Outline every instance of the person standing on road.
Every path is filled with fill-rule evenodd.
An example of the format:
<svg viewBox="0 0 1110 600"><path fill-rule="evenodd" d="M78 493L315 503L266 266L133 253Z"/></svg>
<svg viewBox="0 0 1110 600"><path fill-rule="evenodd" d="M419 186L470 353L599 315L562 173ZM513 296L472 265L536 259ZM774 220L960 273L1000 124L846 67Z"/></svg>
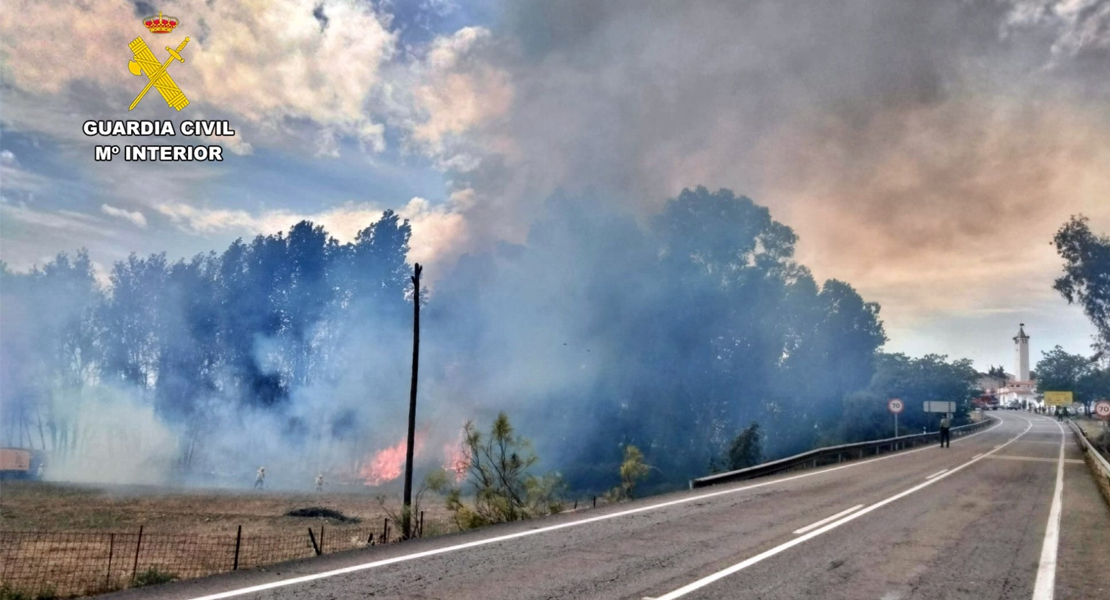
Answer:
<svg viewBox="0 0 1110 600"><path fill-rule="evenodd" d="M322 473L318 473L315 480L315 484L316 492L322 492L324 485L324 477Z"/></svg>
<svg viewBox="0 0 1110 600"><path fill-rule="evenodd" d="M265 471L265 467L263 466L257 471L256 480L254 484L254 489L264 488Z"/></svg>
<svg viewBox="0 0 1110 600"><path fill-rule="evenodd" d="M950 447L950 419L947 414L941 419L940 426L940 447L944 448L946 447Z"/></svg>

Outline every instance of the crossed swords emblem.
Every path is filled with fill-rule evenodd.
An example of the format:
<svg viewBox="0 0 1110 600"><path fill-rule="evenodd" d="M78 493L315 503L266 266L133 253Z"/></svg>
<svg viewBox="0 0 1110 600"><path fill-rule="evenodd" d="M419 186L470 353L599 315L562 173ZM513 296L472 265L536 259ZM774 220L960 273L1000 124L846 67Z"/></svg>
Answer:
<svg viewBox="0 0 1110 600"><path fill-rule="evenodd" d="M179 111L190 103L166 70L174 59L184 63L181 53L191 38L186 37L176 49L166 46L166 50L170 53L170 57L163 63L159 63L143 39L139 36L128 45L134 56L134 60L129 61L128 68L133 75L138 76L145 73L148 78L147 84L131 104L128 110L133 110L143 98L152 86L157 89L169 106Z"/></svg>

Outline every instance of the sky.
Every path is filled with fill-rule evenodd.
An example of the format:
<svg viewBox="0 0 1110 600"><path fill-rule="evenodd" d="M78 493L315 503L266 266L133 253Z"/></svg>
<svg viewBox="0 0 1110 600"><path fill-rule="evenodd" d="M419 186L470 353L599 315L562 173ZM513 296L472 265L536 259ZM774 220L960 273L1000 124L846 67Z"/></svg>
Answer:
<svg viewBox="0 0 1110 600"><path fill-rule="evenodd" d="M585 191L646 219L685 187L729 188L766 206L799 234L798 257L820 279L844 279L881 306L891 352L946 354L1013 369L1012 337L1024 322L1035 358L1058 343L1073 352L1087 352L1093 327L1050 288L1062 265L1050 243L1053 234L1072 214L1085 213L1096 231L1110 232L1110 0L999 0L743 2L378 0L69 1L10 1L0 9L0 259L18 271L42 264L59 252L87 248L102 277L129 252L183 258L311 218L344 242L389 208L413 222L411 260L426 263L432 283L463 254L522 239L554 191ZM89 119L227 120L237 134L232 138L89 138L80 129ZM126 108L145 83L127 70L130 40L142 36L160 60L187 35L191 39L169 72L191 102L178 114L152 92L130 113ZM95 162L93 146L110 143L219 143L227 157L219 163ZM141 22L160 11L181 21L174 33L155 36Z"/></svg>

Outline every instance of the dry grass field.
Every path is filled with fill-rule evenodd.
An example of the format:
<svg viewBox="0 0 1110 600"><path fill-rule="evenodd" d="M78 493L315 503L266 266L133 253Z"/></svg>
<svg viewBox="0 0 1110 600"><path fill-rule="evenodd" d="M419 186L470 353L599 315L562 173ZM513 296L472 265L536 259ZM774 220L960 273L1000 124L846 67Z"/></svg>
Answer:
<svg viewBox="0 0 1110 600"><path fill-rule="evenodd" d="M0 600L78 596L173 579L187 578L313 556L315 543L325 553L353 549L380 542L385 518L400 511L399 493L393 494L383 507L374 493L355 487L328 493L170 488L145 486L94 486L18 481L0 481ZM442 498L427 494L424 500L425 536L455 530ZM325 509L339 513L341 518L295 517L286 514L297 509ZM388 542L398 540L399 524L390 522ZM315 531L315 539L310 541L308 529Z"/></svg>
<svg viewBox="0 0 1110 600"><path fill-rule="evenodd" d="M20 481L0 481L0 531L131 532L142 526L149 533L200 534L233 534L241 524L245 534L266 535L301 532L324 521L330 527L355 529L380 528L386 515L373 493L360 490L321 493L173 488L142 486L92 486ZM291 509L319 507L337 511L360 522L341 522L337 520L285 516ZM429 493L424 499L425 520L443 524L450 520L442 499ZM400 510L400 493L395 493L385 505L396 513Z"/></svg>

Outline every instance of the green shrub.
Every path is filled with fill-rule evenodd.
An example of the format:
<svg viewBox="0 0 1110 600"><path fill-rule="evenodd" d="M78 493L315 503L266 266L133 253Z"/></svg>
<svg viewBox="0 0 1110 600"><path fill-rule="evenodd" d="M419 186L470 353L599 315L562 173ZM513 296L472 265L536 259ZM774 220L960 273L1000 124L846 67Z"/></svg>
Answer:
<svg viewBox="0 0 1110 600"><path fill-rule="evenodd" d="M55 600L57 597L55 592L52 588L47 588L37 594L33 595L16 590L6 584L0 585L0 600Z"/></svg>
<svg viewBox="0 0 1110 600"><path fill-rule="evenodd" d="M134 587L142 587L166 583L176 580L178 577L171 573L161 571L155 567L151 567L135 576L134 583Z"/></svg>

